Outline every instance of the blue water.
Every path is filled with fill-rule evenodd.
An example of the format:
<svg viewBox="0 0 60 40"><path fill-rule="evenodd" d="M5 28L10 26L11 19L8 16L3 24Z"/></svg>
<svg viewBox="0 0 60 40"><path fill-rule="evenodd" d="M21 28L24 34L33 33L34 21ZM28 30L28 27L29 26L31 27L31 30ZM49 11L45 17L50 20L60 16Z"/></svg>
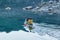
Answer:
<svg viewBox="0 0 60 40"><path fill-rule="evenodd" d="M28 11L24 11L22 8L26 6L31 6L35 7L37 4L41 2L41 0L36 0L38 1L34 0L8 0L10 1L6 0L1 1L3 0L1 0L0 3L0 32L4 32L5 30L5 32L16 31L21 30L25 30L22 25L23 25L25 18L32 18L34 22L39 23L45 23L49 24L60 25L60 14L47 15L49 14L47 13L42 14L44 13L41 14L39 11L37 14L34 14L34 12ZM9 7L8 6L12 8L11 10L5 10L5 7ZM60 29L60 28L57 28L60 27L59 25L58 27L55 28L59 29ZM36 4L36 5L32 3L35 2ZM48 1L50 0L46 0L44 1ZM51 28L52 28L52 27L48 27ZM47 26L46 25L46 27L47 27ZM53 28L54 28L55 27L53 27Z"/></svg>

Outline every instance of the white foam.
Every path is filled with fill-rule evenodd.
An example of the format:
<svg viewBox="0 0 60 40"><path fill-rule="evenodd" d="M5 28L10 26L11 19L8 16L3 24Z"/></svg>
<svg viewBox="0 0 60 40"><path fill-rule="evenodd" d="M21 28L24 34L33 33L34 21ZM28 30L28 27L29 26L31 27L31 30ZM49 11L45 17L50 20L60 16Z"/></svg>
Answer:
<svg viewBox="0 0 60 40"><path fill-rule="evenodd" d="M38 35L43 35L47 34L55 38L60 39L60 33L59 29L55 29L56 27L59 28L59 26L57 25L55 25L43 23L37 24L39 23L34 23L34 25L35 29L32 31L36 31L36 32L40 34Z"/></svg>
<svg viewBox="0 0 60 40"><path fill-rule="evenodd" d="M41 36L37 34L39 33L37 33L25 32L21 30L19 31L13 31L9 33L4 33L6 32L0 33L0 40L57 40L57 39L48 35Z"/></svg>
<svg viewBox="0 0 60 40"><path fill-rule="evenodd" d="M7 10L11 10L11 7L6 7L5 9Z"/></svg>

